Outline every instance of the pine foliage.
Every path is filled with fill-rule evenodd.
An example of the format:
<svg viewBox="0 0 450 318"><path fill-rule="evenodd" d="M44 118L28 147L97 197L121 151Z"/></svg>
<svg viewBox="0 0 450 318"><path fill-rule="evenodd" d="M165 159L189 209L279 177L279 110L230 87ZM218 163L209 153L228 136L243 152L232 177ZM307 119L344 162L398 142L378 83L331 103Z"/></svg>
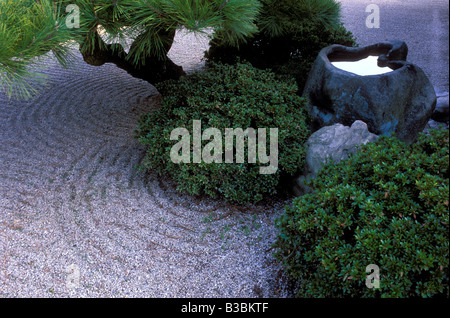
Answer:
<svg viewBox="0 0 450 318"><path fill-rule="evenodd" d="M32 71L27 67L36 62L36 58L52 50L54 54L62 64L66 64L67 48L60 43L66 43L70 38L60 13L61 7L49 1L22 0L6 1L1 0L0 5L0 87L6 91L9 97L16 95L22 97L30 97L35 88L29 82L30 79L42 79L43 75Z"/></svg>
<svg viewBox="0 0 450 318"><path fill-rule="evenodd" d="M63 65L67 60L69 50L65 44L71 41L77 42L86 62L95 65L100 65L106 62L112 62L129 71L134 71L146 64L152 64L155 72L165 70L165 65L160 69L154 67L160 61L168 61L167 54L171 47L176 30L182 28L195 32L220 32L220 42L236 45L251 36L257 29L253 22L260 9L260 2L256 0L112 0L106 1L84 0L14 0L0 0L0 88L7 92L9 96L19 93L20 97L29 97L31 87L27 80L41 76L26 67L34 62L36 57L52 51ZM79 27L69 28L66 23L71 11L66 9L75 5L79 10ZM128 42L132 42L128 53L124 48Z"/></svg>

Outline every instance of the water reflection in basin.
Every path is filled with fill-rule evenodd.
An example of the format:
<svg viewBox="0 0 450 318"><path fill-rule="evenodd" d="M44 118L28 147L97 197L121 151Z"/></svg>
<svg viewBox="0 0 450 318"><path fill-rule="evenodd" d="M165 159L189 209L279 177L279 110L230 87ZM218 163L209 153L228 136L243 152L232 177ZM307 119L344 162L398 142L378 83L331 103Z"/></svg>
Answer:
<svg viewBox="0 0 450 318"><path fill-rule="evenodd" d="M363 76L368 75L375 75L384 74L393 71L390 67L378 67L377 62L378 56L370 56L366 58L356 61L352 61L348 62L348 61L331 62L332 65L340 69L359 75Z"/></svg>

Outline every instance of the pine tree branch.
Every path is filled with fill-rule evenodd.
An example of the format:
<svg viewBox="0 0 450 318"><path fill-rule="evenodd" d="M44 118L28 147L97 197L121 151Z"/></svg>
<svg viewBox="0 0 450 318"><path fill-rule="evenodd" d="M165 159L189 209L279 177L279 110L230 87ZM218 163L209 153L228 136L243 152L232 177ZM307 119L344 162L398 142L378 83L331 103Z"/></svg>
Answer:
<svg viewBox="0 0 450 318"><path fill-rule="evenodd" d="M134 77L142 79L152 84L156 84L162 81L173 79L178 79L185 74L181 66L176 65L169 57L162 59L157 55L149 56L142 60L140 64L136 64L130 61L129 57L122 45L117 43L111 44L105 43L99 34L96 33L93 35L95 43L93 47L89 40L87 40L79 47L85 62L94 66L100 66L106 63L112 63L124 70ZM90 49L86 49L88 45Z"/></svg>
<svg viewBox="0 0 450 318"><path fill-rule="evenodd" d="M154 11L161 17L168 18L168 17L159 11L151 5L148 1L149 0L145 0L145 3Z"/></svg>

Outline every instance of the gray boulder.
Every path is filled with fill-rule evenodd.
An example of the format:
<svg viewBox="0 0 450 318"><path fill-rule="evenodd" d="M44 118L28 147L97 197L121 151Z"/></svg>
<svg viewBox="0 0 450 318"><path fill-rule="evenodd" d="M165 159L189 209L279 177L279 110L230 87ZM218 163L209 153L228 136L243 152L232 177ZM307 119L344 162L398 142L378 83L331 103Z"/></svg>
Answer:
<svg viewBox="0 0 450 318"><path fill-rule="evenodd" d="M367 123L369 131L377 135L394 135L399 139L407 143L413 143L432 116L436 103L436 94L432 85L425 73L417 66L406 61L407 47L405 43L400 41L390 41L359 48L352 48L339 45L332 45L321 50L311 70L302 95L308 97L309 101L308 109L313 118L313 131L337 123L350 125L356 120L361 120ZM383 74L362 76L339 69L330 63L336 61L357 61L365 58L370 55L379 56L377 65L390 67L393 71Z"/></svg>
<svg viewBox="0 0 450 318"><path fill-rule="evenodd" d="M434 121L432 118L427 124L423 132L424 133L429 135L430 134L430 130L435 129L449 129L449 122L442 122Z"/></svg>
<svg viewBox="0 0 450 318"><path fill-rule="evenodd" d="M305 184L306 180L316 177L318 172L324 163L329 161L338 162L347 158L352 154L356 152L358 146L378 140L378 136L369 132L367 126L364 122L357 120L350 127L339 124L323 127L311 135L306 144L307 148L306 163L301 175L294 180L294 186L293 190L296 195L302 195L311 191Z"/></svg>
<svg viewBox="0 0 450 318"><path fill-rule="evenodd" d="M449 121L449 97L448 92L446 96L439 96L437 99L437 104L435 108L434 112L431 118L435 121L443 123L445 123Z"/></svg>

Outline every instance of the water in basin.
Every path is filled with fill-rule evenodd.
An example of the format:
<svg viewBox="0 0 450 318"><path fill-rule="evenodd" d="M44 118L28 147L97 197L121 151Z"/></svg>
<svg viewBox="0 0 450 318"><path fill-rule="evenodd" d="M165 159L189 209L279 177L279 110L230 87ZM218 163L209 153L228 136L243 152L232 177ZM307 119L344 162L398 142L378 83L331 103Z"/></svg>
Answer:
<svg viewBox="0 0 450 318"><path fill-rule="evenodd" d="M378 56L368 56L370 57L356 61L346 62L348 61L342 62L332 62L332 66L333 65L338 68L355 74L364 76L365 75L377 75L387 73L392 71L392 69L388 67L378 67L377 62Z"/></svg>

